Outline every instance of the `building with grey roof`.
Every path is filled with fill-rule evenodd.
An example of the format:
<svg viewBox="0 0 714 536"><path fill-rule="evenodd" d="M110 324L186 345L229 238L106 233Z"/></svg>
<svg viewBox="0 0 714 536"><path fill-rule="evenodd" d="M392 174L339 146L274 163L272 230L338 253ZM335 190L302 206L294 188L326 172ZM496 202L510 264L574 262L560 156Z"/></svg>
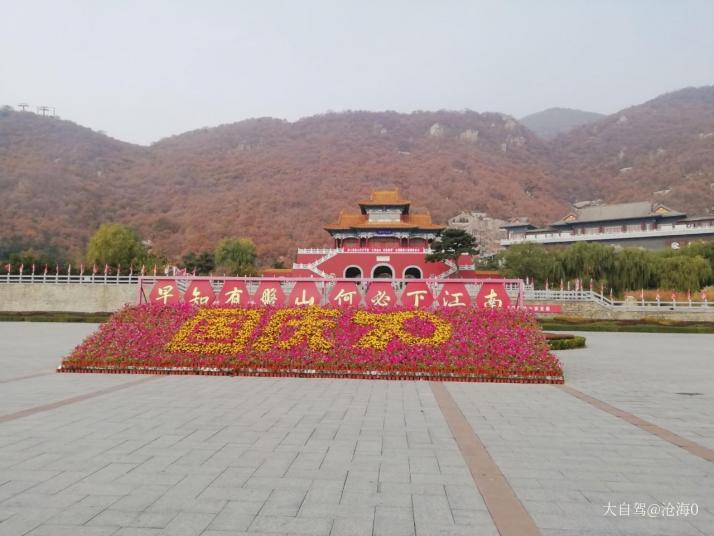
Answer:
<svg viewBox="0 0 714 536"><path fill-rule="evenodd" d="M627 203L594 205L574 208L561 219L545 227L538 228L526 222L518 222L506 224L501 227L506 236L501 241L501 245L505 247L521 243L540 243L546 245L563 246L582 241L604 243L616 246L641 247L649 249L677 249L691 242L703 240L714 240L714 215L692 218L688 218L686 214L672 209L662 204L645 201Z"/></svg>

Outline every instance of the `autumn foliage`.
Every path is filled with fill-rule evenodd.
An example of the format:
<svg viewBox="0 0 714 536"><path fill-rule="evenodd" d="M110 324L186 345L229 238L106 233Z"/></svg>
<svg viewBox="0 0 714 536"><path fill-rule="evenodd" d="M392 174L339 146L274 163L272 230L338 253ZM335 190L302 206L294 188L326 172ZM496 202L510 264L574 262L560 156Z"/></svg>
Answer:
<svg viewBox="0 0 714 536"><path fill-rule="evenodd" d="M3 241L22 240L26 248L42 249L51 244L77 259L100 223L112 222L132 225L157 251L177 260L188 252L210 250L225 236L238 236L252 239L265 265L285 256L288 264L296 248L329 245L329 237L321 227L334 221L341 209L353 210L355 201L368 195L372 189L395 187L418 208L430 208L435 222L443 222L463 210L483 211L494 217L528 216L538 224L560 219L571 201L602 197L609 201L655 200L696 215L714 206L714 88L708 87L674 92L579 128L546 143L510 117L499 113L454 112L415 112L410 114L357 112L331 113L289 122L264 117L188 132L145 147L121 142L67 121L7 110L0 112L0 192Z"/></svg>

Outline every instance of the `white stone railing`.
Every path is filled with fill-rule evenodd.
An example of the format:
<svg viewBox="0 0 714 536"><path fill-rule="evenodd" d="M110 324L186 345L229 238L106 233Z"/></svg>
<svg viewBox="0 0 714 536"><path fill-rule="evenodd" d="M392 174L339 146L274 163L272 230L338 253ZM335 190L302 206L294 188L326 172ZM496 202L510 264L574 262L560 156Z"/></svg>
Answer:
<svg viewBox="0 0 714 536"><path fill-rule="evenodd" d="M507 246L526 242L545 243L556 243L601 240L634 239L639 238L649 238L704 235L709 234L714 234L714 226L688 227L686 225L678 224L673 226L649 230L638 230L619 232L611 232L580 234L574 234L570 232L547 232L521 236L516 238L500 239L500 245Z"/></svg>

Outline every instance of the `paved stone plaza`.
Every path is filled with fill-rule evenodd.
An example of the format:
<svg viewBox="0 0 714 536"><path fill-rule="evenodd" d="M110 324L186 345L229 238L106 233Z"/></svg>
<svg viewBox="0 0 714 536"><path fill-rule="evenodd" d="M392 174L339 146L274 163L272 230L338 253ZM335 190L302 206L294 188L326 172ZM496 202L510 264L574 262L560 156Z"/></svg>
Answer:
<svg viewBox="0 0 714 536"><path fill-rule="evenodd" d="M714 535L714 462L612 414L557 386L451 383L445 392L461 411L445 412L439 388L427 382L73 374L53 374L61 357L95 328L89 324L0 323L0 535L66 536L233 535L497 535L511 536L497 507L503 497L493 495L489 475L473 469L474 449L456 441L467 432L475 435L535 529L526 533L552 536L625 535ZM706 451L714 448L714 335L692 335L588 333L588 349L561 352L568 386L676 434ZM683 515L684 506L670 516L642 517L638 505L698 504L698 515Z"/></svg>

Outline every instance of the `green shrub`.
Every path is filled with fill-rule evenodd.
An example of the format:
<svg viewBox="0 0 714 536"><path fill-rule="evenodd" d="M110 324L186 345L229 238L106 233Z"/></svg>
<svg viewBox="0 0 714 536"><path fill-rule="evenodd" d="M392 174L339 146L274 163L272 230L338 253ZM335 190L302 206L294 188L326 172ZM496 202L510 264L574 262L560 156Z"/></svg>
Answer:
<svg viewBox="0 0 714 536"><path fill-rule="evenodd" d="M586 338L581 336L560 336L562 337L550 338L549 337L548 342L551 350L565 350L585 347L586 343Z"/></svg>

